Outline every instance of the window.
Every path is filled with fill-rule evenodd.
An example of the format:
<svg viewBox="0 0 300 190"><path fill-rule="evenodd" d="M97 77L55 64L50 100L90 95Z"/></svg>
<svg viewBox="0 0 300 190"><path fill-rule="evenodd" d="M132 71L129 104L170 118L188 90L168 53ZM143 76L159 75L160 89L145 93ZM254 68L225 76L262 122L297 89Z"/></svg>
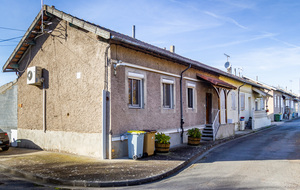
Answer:
<svg viewBox="0 0 300 190"><path fill-rule="evenodd" d="M281 113L283 113L284 109L283 111L284 108L283 99L281 96L281 104L280 105L281 109Z"/></svg>
<svg viewBox="0 0 300 190"><path fill-rule="evenodd" d="M245 94L243 93L239 96L241 96L241 109L242 111L245 110Z"/></svg>
<svg viewBox="0 0 300 190"><path fill-rule="evenodd" d="M277 105L277 95L274 95L274 106L276 109Z"/></svg>
<svg viewBox="0 0 300 190"><path fill-rule="evenodd" d="M194 105L194 89L192 88L188 88L188 108L192 108L194 107L193 103Z"/></svg>
<svg viewBox="0 0 300 190"><path fill-rule="evenodd" d="M234 92L232 92L231 94L231 98L232 104L231 106L233 111L234 110L236 109L236 99L235 101L236 97L236 96Z"/></svg>
<svg viewBox="0 0 300 190"><path fill-rule="evenodd" d="M130 108L142 108L143 102L143 81L144 75L139 74L135 73L128 72L128 103Z"/></svg>
<svg viewBox="0 0 300 190"><path fill-rule="evenodd" d="M174 92L174 82L173 80L163 79L163 85L162 83L163 89L163 107L166 108L172 108L170 109L174 108L174 99L173 101L174 95L173 96Z"/></svg>
<svg viewBox="0 0 300 190"><path fill-rule="evenodd" d="M196 85L192 83L189 83L188 81L187 86L187 96L188 108L193 109L194 109L196 105L194 104L196 104L195 97L195 89Z"/></svg>
<svg viewBox="0 0 300 190"><path fill-rule="evenodd" d="M265 105L264 104L264 99L262 97L260 100L261 110L264 110Z"/></svg>
<svg viewBox="0 0 300 190"><path fill-rule="evenodd" d="M255 111L258 111L258 99L255 99Z"/></svg>

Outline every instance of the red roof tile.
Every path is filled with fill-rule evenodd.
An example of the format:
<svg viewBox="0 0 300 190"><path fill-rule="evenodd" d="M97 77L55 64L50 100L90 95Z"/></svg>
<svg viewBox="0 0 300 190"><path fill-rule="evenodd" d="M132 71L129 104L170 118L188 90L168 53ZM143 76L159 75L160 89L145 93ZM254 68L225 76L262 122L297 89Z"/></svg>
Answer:
<svg viewBox="0 0 300 190"><path fill-rule="evenodd" d="M216 86L229 89L236 89L236 87L224 81L220 80L220 79L205 75L197 74L197 77L206 81Z"/></svg>

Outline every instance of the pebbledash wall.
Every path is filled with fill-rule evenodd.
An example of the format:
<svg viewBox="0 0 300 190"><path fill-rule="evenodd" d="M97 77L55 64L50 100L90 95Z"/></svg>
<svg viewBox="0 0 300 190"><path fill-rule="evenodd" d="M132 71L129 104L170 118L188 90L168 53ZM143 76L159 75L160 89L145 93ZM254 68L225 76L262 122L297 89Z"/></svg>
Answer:
<svg viewBox="0 0 300 190"><path fill-rule="evenodd" d="M18 101L19 105L18 112L18 137L20 141L19 146L23 147L34 148L85 155L95 157L102 157L102 141L101 137L102 117L102 92L104 85L105 51L108 44L98 40L96 35L72 27L65 21L59 21L57 19L52 21L53 32L51 36L46 34L36 39L36 45L28 49L26 54L21 63L21 70L29 63L28 67L35 66L39 66L43 68L43 75L45 79L46 105L46 132L43 131L43 92L42 87L27 85L26 70L20 77L18 81Z"/></svg>
<svg viewBox="0 0 300 190"><path fill-rule="evenodd" d="M111 52L112 59L122 61L123 65L118 66L115 73L113 66L111 73L111 121L112 143L112 158L127 156L127 141L122 141L121 136L126 134L127 130L143 130L148 129L166 133L171 136L171 147L180 144L181 139L180 134L180 74L187 66L182 65L133 50L117 45L111 45ZM185 131L193 127L204 128L206 120L206 93L211 93L213 97L213 109L218 109L218 98L215 90L208 84L197 79L196 74L204 72L191 68L184 73L183 86L183 103L184 127ZM142 109L129 108L128 91L128 73L135 73L144 76L143 80L144 88L144 104ZM162 101L162 83L163 79L174 81L174 109L169 109L163 108ZM195 107L191 109L187 107L187 85L194 85L195 99ZM184 134L184 143L188 142L186 132Z"/></svg>

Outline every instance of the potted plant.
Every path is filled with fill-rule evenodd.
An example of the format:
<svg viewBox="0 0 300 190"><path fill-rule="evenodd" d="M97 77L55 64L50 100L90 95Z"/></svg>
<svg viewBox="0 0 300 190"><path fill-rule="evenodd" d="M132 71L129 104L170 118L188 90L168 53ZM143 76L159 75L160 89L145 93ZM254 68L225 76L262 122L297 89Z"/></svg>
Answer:
<svg viewBox="0 0 300 190"><path fill-rule="evenodd" d="M191 145L198 145L200 144L201 136L202 136L201 131L197 128L191 128L193 129L189 129L187 133L188 137L188 144Z"/></svg>
<svg viewBox="0 0 300 190"><path fill-rule="evenodd" d="M170 145L170 141L171 137L163 133L157 133L155 136L155 146L156 152L166 153L169 152Z"/></svg>

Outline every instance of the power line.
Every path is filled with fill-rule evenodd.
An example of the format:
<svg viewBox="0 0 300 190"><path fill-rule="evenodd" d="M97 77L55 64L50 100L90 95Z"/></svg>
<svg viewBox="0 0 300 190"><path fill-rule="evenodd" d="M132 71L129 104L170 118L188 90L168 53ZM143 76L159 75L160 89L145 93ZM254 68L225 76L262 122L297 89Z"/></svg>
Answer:
<svg viewBox="0 0 300 190"><path fill-rule="evenodd" d="M8 39L0 40L0 44L2 42L4 42L12 40L19 38L22 38L24 36L18 36L20 37L16 37Z"/></svg>
<svg viewBox="0 0 300 190"><path fill-rule="evenodd" d="M0 45L0 47L11 46L17 46L15 45Z"/></svg>
<svg viewBox="0 0 300 190"><path fill-rule="evenodd" d="M12 28L2 27L0 25L0 29L9 30L18 31L22 31L23 32L27 30L17 29Z"/></svg>

